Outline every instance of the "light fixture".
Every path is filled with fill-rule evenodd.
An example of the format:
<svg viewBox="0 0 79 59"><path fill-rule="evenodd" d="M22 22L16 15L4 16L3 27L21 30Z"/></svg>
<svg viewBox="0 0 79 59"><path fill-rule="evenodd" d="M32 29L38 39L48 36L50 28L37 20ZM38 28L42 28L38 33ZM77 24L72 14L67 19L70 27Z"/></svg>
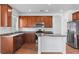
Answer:
<svg viewBox="0 0 79 59"><path fill-rule="evenodd" d="M48 10L40 10L40 12L48 12Z"/></svg>
<svg viewBox="0 0 79 59"><path fill-rule="evenodd" d="M53 4L48 4L48 6L51 6Z"/></svg>
<svg viewBox="0 0 79 59"><path fill-rule="evenodd" d="M63 10L63 9L61 9L60 11L62 14Z"/></svg>
<svg viewBox="0 0 79 59"><path fill-rule="evenodd" d="M8 12L11 12L13 10L9 9L8 8Z"/></svg>
<svg viewBox="0 0 79 59"><path fill-rule="evenodd" d="M45 12L48 12L48 10L45 10Z"/></svg>
<svg viewBox="0 0 79 59"><path fill-rule="evenodd" d="M29 9L28 12L31 12L31 9Z"/></svg>

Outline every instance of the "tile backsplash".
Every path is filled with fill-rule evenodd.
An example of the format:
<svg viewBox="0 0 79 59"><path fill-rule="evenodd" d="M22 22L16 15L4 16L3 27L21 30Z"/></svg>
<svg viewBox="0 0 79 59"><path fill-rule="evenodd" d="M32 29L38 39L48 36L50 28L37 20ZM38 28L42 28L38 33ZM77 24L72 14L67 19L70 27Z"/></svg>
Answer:
<svg viewBox="0 0 79 59"><path fill-rule="evenodd" d="M20 28L20 31L36 31L40 28ZM53 29L51 28L42 28L46 31L53 31Z"/></svg>
<svg viewBox="0 0 79 59"><path fill-rule="evenodd" d="M11 33L18 31L14 28L10 27L9 27L0 27L0 34Z"/></svg>

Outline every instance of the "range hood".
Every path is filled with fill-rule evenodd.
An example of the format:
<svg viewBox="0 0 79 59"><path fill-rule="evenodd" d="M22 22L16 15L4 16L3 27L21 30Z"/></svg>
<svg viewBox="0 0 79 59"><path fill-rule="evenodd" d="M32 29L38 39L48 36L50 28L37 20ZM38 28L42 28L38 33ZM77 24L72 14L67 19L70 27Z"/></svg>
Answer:
<svg viewBox="0 0 79 59"><path fill-rule="evenodd" d="M44 23L42 22L38 22L40 23L36 23L34 27L35 27L38 28L36 27L40 28L44 28Z"/></svg>

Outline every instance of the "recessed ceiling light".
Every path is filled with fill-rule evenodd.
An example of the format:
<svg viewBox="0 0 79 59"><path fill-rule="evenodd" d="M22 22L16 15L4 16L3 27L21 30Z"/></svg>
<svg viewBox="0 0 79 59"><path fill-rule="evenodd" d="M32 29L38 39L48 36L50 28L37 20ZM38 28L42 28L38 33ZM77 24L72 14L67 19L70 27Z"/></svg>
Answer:
<svg viewBox="0 0 79 59"><path fill-rule="evenodd" d="M53 4L48 4L48 6L51 6Z"/></svg>
<svg viewBox="0 0 79 59"><path fill-rule="evenodd" d="M61 9L60 12L63 12L63 9Z"/></svg>
<svg viewBox="0 0 79 59"><path fill-rule="evenodd" d="M48 10L40 10L40 12L48 12Z"/></svg>
<svg viewBox="0 0 79 59"><path fill-rule="evenodd" d="M45 12L48 12L48 10L45 10Z"/></svg>
<svg viewBox="0 0 79 59"><path fill-rule="evenodd" d="M31 12L31 9L29 9L28 12Z"/></svg>

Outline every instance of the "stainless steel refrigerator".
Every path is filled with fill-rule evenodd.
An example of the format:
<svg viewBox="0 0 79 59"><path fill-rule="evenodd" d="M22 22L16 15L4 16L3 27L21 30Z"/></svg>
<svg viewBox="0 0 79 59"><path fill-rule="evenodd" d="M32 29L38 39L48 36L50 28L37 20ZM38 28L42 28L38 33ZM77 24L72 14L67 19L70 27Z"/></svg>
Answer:
<svg viewBox="0 0 79 59"><path fill-rule="evenodd" d="M79 21L71 21L67 23L67 44L73 47L74 48L79 48Z"/></svg>

